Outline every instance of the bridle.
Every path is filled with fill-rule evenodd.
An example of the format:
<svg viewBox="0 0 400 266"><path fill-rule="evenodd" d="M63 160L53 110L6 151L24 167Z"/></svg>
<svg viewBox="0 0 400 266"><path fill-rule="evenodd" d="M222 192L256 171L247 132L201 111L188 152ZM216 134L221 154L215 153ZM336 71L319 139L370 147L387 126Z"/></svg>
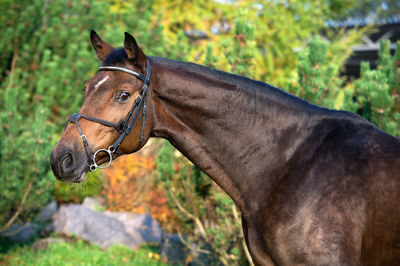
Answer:
<svg viewBox="0 0 400 266"><path fill-rule="evenodd" d="M145 76L131 69L123 67L113 66L103 66L99 67L99 71L119 71L130 74L143 81L144 83L139 93L134 102L133 106L124 120L117 124L102 119L79 113L72 114L67 121L75 124L82 140L87 155L89 166L89 170L92 172L99 168L105 168L109 166L113 159L113 155L117 153L121 144L129 133L138 117L141 107L143 111L143 115L141 133L139 143L134 152L138 150L141 146L143 141L146 116L147 112L146 102L145 101L146 95L150 81L151 70L149 61L147 61L147 72ZM104 125L108 127L112 127L118 130L119 135L116 141L106 149L100 149L93 153L90 150L87 139L80 126L79 121L82 118ZM104 152L108 154L109 160L104 167L97 164L96 157L100 152Z"/></svg>

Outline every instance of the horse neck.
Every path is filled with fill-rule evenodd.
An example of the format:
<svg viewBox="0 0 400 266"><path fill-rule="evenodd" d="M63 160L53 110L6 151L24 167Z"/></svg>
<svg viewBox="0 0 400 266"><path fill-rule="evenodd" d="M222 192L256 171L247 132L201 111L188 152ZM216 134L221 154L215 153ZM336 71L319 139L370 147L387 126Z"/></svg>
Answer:
<svg viewBox="0 0 400 266"><path fill-rule="evenodd" d="M243 212L256 208L254 198L265 196L278 180L270 177L274 172L279 171L290 158L302 141L301 137L294 137L296 133L302 131L301 122L307 120L305 112L300 112L306 103L266 84L188 63L180 63L158 58L152 58L154 81L151 91L154 114L153 136L167 139L190 160L209 176L228 193Z"/></svg>

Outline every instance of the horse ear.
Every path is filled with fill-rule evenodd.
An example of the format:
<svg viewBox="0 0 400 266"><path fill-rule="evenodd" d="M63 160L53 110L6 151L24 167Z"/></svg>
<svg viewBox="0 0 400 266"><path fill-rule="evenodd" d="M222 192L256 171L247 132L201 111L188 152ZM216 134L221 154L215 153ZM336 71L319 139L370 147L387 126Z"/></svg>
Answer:
<svg viewBox="0 0 400 266"><path fill-rule="evenodd" d="M102 40L97 33L93 30L91 30L90 35L90 37L91 43L95 50L98 58L103 61L105 60L107 56L114 48L108 43Z"/></svg>
<svg viewBox="0 0 400 266"><path fill-rule="evenodd" d="M144 65L145 57L144 53L143 52L138 45L134 37L128 33L126 32L125 31L125 36L124 45L128 58L128 60L137 65L142 66Z"/></svg>

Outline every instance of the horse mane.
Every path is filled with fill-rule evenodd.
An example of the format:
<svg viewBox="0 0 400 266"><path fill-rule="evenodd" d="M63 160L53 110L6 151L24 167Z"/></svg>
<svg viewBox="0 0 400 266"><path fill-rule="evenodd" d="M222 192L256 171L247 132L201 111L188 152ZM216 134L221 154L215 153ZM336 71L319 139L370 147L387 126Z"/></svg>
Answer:
<svg viewBox="0 0 400 266"><path fill-rule="evenodd" d="M199 75L203 80L214 80L228 85L228 87L239 89L246 95L251 97L256 95L258 100L267 104L271 101L284 103L287 106L296 108L300 108L306 111L310 109L313 113L318 112L325 113L325 111L331 111L333 110L318 106L278 88L264 82L255 80L235 74L229 73L194 63L181 61L176 61L165 58L157 57L150 57L157 62L168 67L178 68L190 73L195 73L195 75ZM334 111L346 113L342 111Z"/></svg>

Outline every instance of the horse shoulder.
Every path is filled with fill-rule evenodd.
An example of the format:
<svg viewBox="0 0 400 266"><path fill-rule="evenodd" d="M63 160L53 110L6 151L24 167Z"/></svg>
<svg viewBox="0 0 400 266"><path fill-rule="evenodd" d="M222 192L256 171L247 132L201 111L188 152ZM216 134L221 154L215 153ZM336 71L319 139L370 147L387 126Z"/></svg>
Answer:
<svg viewBox="0 0 400 266"><path fill-rule="evenodd" d="M298 156L291 166L297 171L286 171L286 175L270 194L263 210L260 210L255 219L255 228L262 228L259 232L268 251L278 264L320 264L355 265L361 263L363 254L365 232L371 225L371 204L376 208L383 207L382 214L390 212L386 206L382 206L372 203L371 199L381 192L382 201L392 202L391 207L397 208L397 214L392 216L386 225L399 226L399 205L394 198L399 196L399 174L395 172L399 164L396 155L394 146L398 146L398 140L377 129L368 123L347 118L324 119L315 128L316 135L310 137L310 141L301 152L304 156ZM380 174L382 180L393 182L392 187L382 184L380 191L376 191L376 174ZM388 233L388 228L381 227L373 232ZM389 170L388 165L391 160L397 164ZM387 190L392 191L392 195L383 196ZM390 241L398 241L392 237ZM313 141L316 145L310 146Z"/></svg>

